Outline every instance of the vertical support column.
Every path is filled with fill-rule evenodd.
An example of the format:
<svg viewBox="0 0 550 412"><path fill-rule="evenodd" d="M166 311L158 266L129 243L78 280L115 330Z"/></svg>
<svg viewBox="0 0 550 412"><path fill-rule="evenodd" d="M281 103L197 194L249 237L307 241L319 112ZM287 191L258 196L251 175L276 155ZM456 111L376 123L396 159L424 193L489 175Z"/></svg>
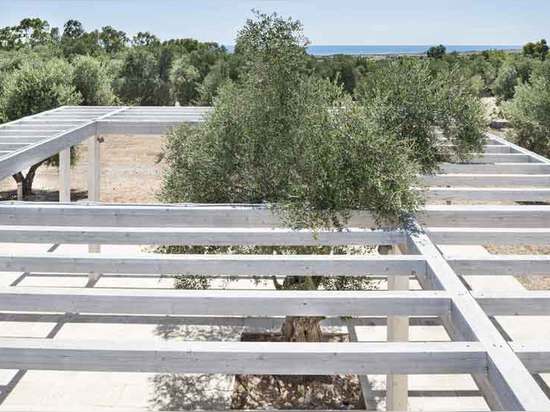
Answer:
<svg viewBox="0 0 550 412"><path fill-rule="evenodd" d="M18 201L22 201L24 200L23 195L23 183L21 182L17 182L17 199Z"/></svg>
<svg viewBox="0 0 550 412"><path fill-rule="evenodd" d="M71 148L67 148L59 153L59 201L63 203L68 203L71 201L70 186L70 168Z"/></svg>
<svg viewBox="0 0 550 412"><path fill-rule="evenodd" d="M98 136L92 136L88 141L88 181L87 179L88 187L88 200L92 202L96 202L100 201L100 146Z"/></svg>
<svg viewBox="0 0 550 412"><path fill-rule="evenodd" d="M101 173L100 164L100 142L97 135L95 135L88 139L88 201L93 202L100 202L100 171ZM88 247L88 253L100 253L101 248L99 244L90 244ZM92 286L99 278L100 274L94 273L89 273L88 285Z"/></svg>
<svg viewBox="0 0 550 412"><path fill-rule="evenodd" d="M408 375L386 375L386 411L406 411L408 407ZM388 316L387 321L387 341L392 342L404 342L409 340L409 319L405 316ZM388 290L409 290L409 278L405 276L388 276ZM396 246L382 246L378 248L380 254L400 254L400 249Z"/></svg>

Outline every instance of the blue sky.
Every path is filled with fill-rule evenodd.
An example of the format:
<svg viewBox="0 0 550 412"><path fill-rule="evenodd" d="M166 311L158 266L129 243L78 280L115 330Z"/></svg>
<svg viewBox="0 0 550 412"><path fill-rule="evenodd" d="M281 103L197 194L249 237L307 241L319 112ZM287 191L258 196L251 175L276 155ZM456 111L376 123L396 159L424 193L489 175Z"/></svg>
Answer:
<svg viewBox="0 0 550 412"><path fill-rule="evenodd" d="M75 18L83 22L87 30L112 25L132 35L138 31L150 31L162 38L191 37L204 41L216 41L222 44L233 44L237 29L241 27L253 8L267 12L275 11L283 15L300 19L304 24L306 34L313 44L324 45L351 44L355 45L432 44L441 43L450 44L515 45L542 38L550 38L550 0L339 0L149 0L0 0L0 26L13 25L23 17L34 16L44 18L53 26L61 27L68 18Z"/></svg>

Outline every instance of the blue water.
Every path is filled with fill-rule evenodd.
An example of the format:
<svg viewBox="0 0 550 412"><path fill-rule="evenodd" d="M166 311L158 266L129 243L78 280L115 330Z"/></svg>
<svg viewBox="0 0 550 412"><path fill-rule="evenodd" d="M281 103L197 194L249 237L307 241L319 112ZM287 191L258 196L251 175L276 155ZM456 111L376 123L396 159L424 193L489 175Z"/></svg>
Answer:
<svg viewBox="0 0 550 412"><path fill-rule="evenodd" d="M402 55L409 54L423 54L429 49L430 45L312 45L307 48L310 55L323 56L340 54L351 55L371 55L398 54ZM450 45L446 47L448 53L453 52L478 52L486 50L514 50L521 49L521 46L507 45ZM234 46L226 46L229 52L233 52Z"/></svg>

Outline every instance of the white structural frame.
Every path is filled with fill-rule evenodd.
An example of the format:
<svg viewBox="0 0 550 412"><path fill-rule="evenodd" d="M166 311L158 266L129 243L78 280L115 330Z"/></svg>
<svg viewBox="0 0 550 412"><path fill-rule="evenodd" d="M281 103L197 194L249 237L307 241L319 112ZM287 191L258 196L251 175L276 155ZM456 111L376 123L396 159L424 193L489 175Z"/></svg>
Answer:
<svg viewBox="0 0 550 412"><path fill-rule="evenodd" d="M443 255L437 245L528 244L550 244L550 205L523 205L514 202L550 202L550 160L490 134L483 153L475 154L471 163L444 165L440 174L421 178L429 202L404 229L373 230L374 222L368 212L353 213L348 231L289 231L268 207L257 205L107 205L100 203L99 135L112 134L158 135L183 122L202 122L211 108L163 107L64 107L0 126L0 178L7 177L60 151L60 203L0 202L0 242L40 243L186 245L386 245L403 254L356 256L247 255L111 256L100 253L97 245L84 255L20 254L0 255L0 271L79 274L102 274L106 276L162 276L180 274L207 276L371 276L388 278L389 291L232 291L29 288L0 288L0 311L24 318L26 312L61 312L112 320L144 315L164 316L208 322L278 322L285 316L323 316L336 323L346 318L352 343L298 343L196 342L159 343L25 339L0 339L0 368L200 373L313 374L388 374L387 403L393 411L407 408L407 374L471 374L492 410L550 410L550 401L533 375L550 372L550 342L507 342L490 319L495 316L550 315L550 291L526 291L511 293L470 292L462 281L461 276L550 275L549 256L498 256L468 258ZM70 204L70 147L90 139L89 203ZM418 317L439 318L452 342L407 342L409 322ZM353 327L367 317L387 318L388 343L359 343ZM409 278L416 278L424 290L408 290ZM480 205L438 204L448 202L479 201Z"/></svg>

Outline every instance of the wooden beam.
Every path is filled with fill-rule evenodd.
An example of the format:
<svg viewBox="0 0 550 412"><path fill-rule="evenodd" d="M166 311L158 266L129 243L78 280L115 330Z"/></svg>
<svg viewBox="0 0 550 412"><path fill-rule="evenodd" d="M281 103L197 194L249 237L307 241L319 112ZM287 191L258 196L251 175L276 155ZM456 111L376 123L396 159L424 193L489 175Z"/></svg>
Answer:
<svg viewBox="0 0 550 412"><path fill-rule="evenodd" d="M396 244L405 243L406 239L405 233L401 231L393 231L354 229L342 231L318 231L283 229L248 229L232 228L220 229L212 228L144 227L77 227L55 226L26 226L4 225L0 227L0 241L12 242L35 243L86 244L90 243L107 244L179 245L288 245L296 246L319 245L365 245Z"/></svg>
<svg viewBox="0 0 550 412"><path fill-rule="evenodd" d="M386 377L386 409L389 411L406 411L408 408L408 375L402 375L388 374ZM407 316L388 316L387 323L387 341L392 342L406 342L409 338L409 320ZM409 277L388 276L388 290L397 291L409 291ZM397 246L384 246L379 249L380 253L385 253L389 255L397 255L401 252ZM446 312L443 316L447 316Z"/></svg>
<svg viewBox="0 0 550 412"><path fill-rule="evenodd" d="M91 205L79 204L65 205L46 203L27 203L7 202L0 204L0 225L19 225L115 227L179 227L196 228L200 227L223 228L281 228L283 224L277 215L264 206L254 205L106 205ZM419 219L424 225L434 227L467 227L550 228L550 206L439 205L427 205L418 214ZM351 228L369 228L376 225L370 213L362 211L353 213L349 223Z"/></svg>
<svg viewBox="0 0 550 412"><path fill-rule="evenodd" d="M479 188L457 187L442 188L436 187L430 187L422 190L428 201L450 201L454 202L471 201L528 201L545 202L550 201L550 188Z"/></svg>
<svg viewBox="0 0 550 412"><path fill-rule="evenodd" d="M547 342L534 342L511 342L510 344L512 348L519 357L529 371L534 374L543 373L550 373L550 344Z"/></svg>
<svg viewBox="0 0 550 412"><path fill-rule="evenodd" d="M509 147L516 152L526 154L530 156L541 163L550 164L550 160L540 155L513 143L501 137L491 133L488 133L489 138L496 144L500 144L505 145Z"/></svg>
<svg viewBox="0 0 550 412"><path fill-rule="evenodd" d="M100 202L100 182L101 170L100 143L97 136L94 135L88 139L88 173L87 177L88 195L88 200L94 202Z"/></svg>
<svg viewBox="0 0 550 412"><path fill-rule="evenodd" d="M533 162L537 163L538 161L527 154L521 153L475 153L470 163L526 163Z"/></svg>
<svg viewBox="0 0 550 412"><path fill-rule="evenodd" d="M499 145L490 144L488 144L484 146L484 152L487 153L511 153L513 152L510 146L498 144Z"/></svg>
<svg viewBox="0 0 550 412"><path fill-rule="evenodd" d="M416 343L291 343L269 342L172 342L130 341L126 342L82 340L78 341L55 339L18 339L0 339L0 368L7 369L140 372L189 373L264 374L307 375L410 373L429 374L452 373L479 373L487 369L486 355L480 344L473 342Z"/></svg>
<svg viewBox="0 0 550 412"><path fill-rule="evenodd" d="M512 173L529 174L537 175L538 174L550 174L550 164L536 163L507 163L485 164L477 164L473 163L467 164L448 164L448 163L441 166L442 173L451 173L478 174L482 173L491 174L508 174Z"/></svg>
<svg viewBox="0 0 550 412"><path fill-rule="evenodd" d="M271 228L284 227L284 223L272 210L264 205L206 205L202 204L188 205L92 205L81 204L63 205L47 203L7 203L0 203L0 224L34 225L75 226L145 227L180 227L195 228L199 227L232 228ZM376 226L375 221L369 212L355 212L350 220L349 226L357 228L370 228Z"/></svg>
<svg viewBox="0 0 550 412"><path fill-rule="evenodd" d="M407 315L414 316L443 316L450 311L450 299L444 292L432 291L274 291L240 290L161 290L84 288L80 289L54 288L12 288L0 288L0 310L5 311L38 312L57 312L140 315L157 314L180 316L239 316L262 317L285 316L330 316L330 317Z"/></svg>
<svg viewBox="0 0 550 412"><path fill-rule="evenodd" d="M470 245L483 245L487 244L502 245L518 245L522 244L529 245L545 245L550 244L550 228L484 228L468 227L464 228L446 227L429 227L425 229L432 241L437 244Z"/></svg>
<svg viewBox="0 0 550 412"><path fill-rule="evenodd" d="M55 123L37 129L34 125L29 126L21 123L31 121L38 119L45 119L47 115L53 114L57 115L66 111L66 107L61 107L51 111L28 117L12 122L0 126L0 137L21 136L19 137L36 136L47 136L46 138L26 147L3 158L0 164L0 179L10 176L63 150L80 143L97 132L96 120L101 119L126 109L120 108L107 107L97 110L97 117L79 124L73 125L60 125L56 126Z"/></svg>
<svg viewBox="0 0 550 412"><path fill-rule="evenodd" d="M492 188L499 187L511 187L515 186L538 187L544 188L550 186L550 174L539 174L535 175L519 174L512 172L508 174L440 174L421 176L419 181L426 186L459 186L482 187L488 187Z"/></svg>
<svg viewBox="0 0 550 412"><path fill-rule="evenodd" d="M455 257L451 256L446 258L451 267L459 274L465 276L503 276L536 275L550 275L550 255L489 255L481 257Z"/></svg>
<svg viewBox="0 0 550 412"><path fill-rule="evenodd" d="M442 288L453 296L450 316L441 318L450 334L455 339L478 339L487 350L488 360L485 372L473 374L474 379L483 392L486 400L491 408L497 410L538 410L550 409L550 401L518 358L513 352L505 340L464 285L445 259L419 226L415 223L411 231L409 249L426 257L428 264L428 271L423 283Z"/></svg>
<svg viewBox="0 0 550 412"><path fill-rule="evenodd" d="M528 205L514 206L474 205L428 205L418 213L418 219L424 226L435 227L470 227L505 228L550 228L550 206L526 206Z"/></svg>
<svg viewBox="0 0 550 412"><path fill-rule="evenodd" d="M32 165L50 157L71 146L78 144L90 136L95 131L95 127L92 122L78 126L60 134L51 136L37 142L7 156L0 163L0 179L10 176ZM37 136L41 136L43 132L38 131L34 132L25 131L25 136L32 136L33 132Z"/></svg>
<svg viewBox="0 0 550 412"><path fill-rule="evenodd" d="M550 291L517 291L515 292L474 292L473 296L482 307L488 316L550 316Z"/></svg>
<svg viewBox="0 0 550 412"><path fill-rule="evenodd" d="M71 192L70 194L71 187L70 178L71 148L63 150L59 153L59 201L63 203L71 203Z"/></svg>
<svg viewBox="0 0 550 412"><path fill-rule="evenodd" d="M109 256L92 254L72 255L54 255L46 253L40 254L15 256L11 255L0 255L0 271L67 273L151 274L170 274L216 276L260 276L293 275L336 276L340 275L355 276L373 275L378 276L392 275L397 276L413 276L418 272L426 272L426 263L424 257L411 255L389 256L367 255L198 255L157 255L149 254L132 257Z"/></svg>
<svg viewBox="0 0 550 412"><path fill-rule="evenodd" d="M87 178L88 196L88 201L95 202L99 202L100 198L101 188L100 184L101 180L101 166L100 145L99 136L94 135L88 139L88 174ZM91 285L98 281L101 272L94 271L89 271L89 284ZM100 253L101 249L100 243L88 244L88 253ZM97 125L96 127L96 133L97 131Z"/></svg>

